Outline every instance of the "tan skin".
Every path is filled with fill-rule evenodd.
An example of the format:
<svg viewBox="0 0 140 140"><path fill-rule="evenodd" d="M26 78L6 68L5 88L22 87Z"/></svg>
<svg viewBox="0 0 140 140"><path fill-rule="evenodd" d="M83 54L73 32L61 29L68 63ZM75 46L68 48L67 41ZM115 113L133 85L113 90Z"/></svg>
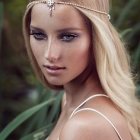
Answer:
<svg viewBox="0 0 140 140"><path fill-rule="evenodd" d="M92 112L86 111L81 112L77 114L70 119L69 117L74 109L82 102L87 98L92 95L100 93L105 94L102 88L100 83L96 71L84 82L82 86L78 82L77 78L86 68L88 64L89 60L89 53L91 41L89 28L88 28L84 18L80 15L78 11L72 7L68 6L61 5L57 6L53 12L53 16L51 18L48 8L45 4L36 4L33 8L31 13L30 36L30 40L31 48L36 59L43 73L50 84L59 85L63 85L65 93L66 99L66 104L62 106L62 111L59 119L54 129L50 135L48 140L55 140L59 137L60 140L119 140L119 139L112 127L101 117L97 114ZM98 110L104 114L114 123L120 134L124 140L131 140L128 128L126 122L124 118L113 103L109 99L102 97L98 97L87 102L82 108L88 107ZM48 66L59 66L61 69L57 71L56 69L52 68L44 67L44 65Z"/></svg>

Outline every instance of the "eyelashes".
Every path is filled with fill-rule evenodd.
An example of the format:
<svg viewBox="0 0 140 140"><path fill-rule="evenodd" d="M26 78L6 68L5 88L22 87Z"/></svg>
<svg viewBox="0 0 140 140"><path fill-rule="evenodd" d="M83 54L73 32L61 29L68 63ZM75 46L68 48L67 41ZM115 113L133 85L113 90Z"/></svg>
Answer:
<svg viewBox="0 0 140 140"><path fill-rule="evenodd" d="M63 33L61 34L60 34L58 38L63 41L68 42L72 41L78 37L80 35L73 33Z"/></svg>
<svg viewBox="0 0 140 140"><path fill-rule="evenodd" d="M41 40L39 41L43 40L46 40L47 38L47 36L43 33L34 31L30 31L30 35L31 35L37 40Z"/></svg>
<svg viewBox="0 0 140 140"><path fill-rule="evenodd" d="M64 42L70 42L75 40L75 39L79 37L79 34L75 33L68 32L64 32L57 35L57 37L58 39ZM45 33L31 30L30 32L30 36L31 34L35 39L39 41L43 40L47 40L48 37L47 36Z"/></svg>

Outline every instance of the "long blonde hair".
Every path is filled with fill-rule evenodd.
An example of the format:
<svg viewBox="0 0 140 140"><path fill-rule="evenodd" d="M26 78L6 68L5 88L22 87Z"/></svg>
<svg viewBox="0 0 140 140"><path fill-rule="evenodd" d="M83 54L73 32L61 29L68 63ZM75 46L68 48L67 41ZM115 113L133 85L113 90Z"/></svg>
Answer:
<svg viewBox="0 0 140 140"><path fill-rule="evenodd" d="M130 66L129 62L129 58L125 49L124 45L120 39L119 35L109 20L108 17L103 14L98 13L82 8L78 7L74 7L79 11L86 17L88 18L92 26L92 34L93 38L92 43L93 46L92 49L96 64L97 71L101 84L103 88L110 98L116 105L127 120L131 135L132 135L133 140L140 140L140 134L139 136L140 126L140 104L136 97L135 96L135 92L136 88L133 80L133 76L131 74ZM30 13L31 9L27 9L25 13L25 14L23 22L23 31L27 49L30 59L35 71L39 78L44 84L44 85L48 86L52 88L61 89L64 87L60 86L56 86L50 85L44 77L34 57L30 47L29 39L29 35ZM68 2L69 2L77 4L82 5L89 8L109 13L109 0L63 0L61 1Z"/></svg>

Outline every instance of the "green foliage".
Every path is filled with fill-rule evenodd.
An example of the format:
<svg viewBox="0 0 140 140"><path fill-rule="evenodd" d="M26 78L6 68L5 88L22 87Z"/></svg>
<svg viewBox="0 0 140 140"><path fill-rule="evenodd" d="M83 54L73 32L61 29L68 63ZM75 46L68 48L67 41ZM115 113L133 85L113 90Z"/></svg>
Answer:
<svg viewBox="0 0 140 140"><path fill-rule="evenodd" d="M125 40L127 49L129 52L131 56L131 58L132 72L135 74L133 75L137 75L136 79L137 85L137 93L140 97L140 89L139 91L140 83L140 21L140 15L139 17L140 10L138 4L139 4L139 0L130 0L126 2L127 1L123 1L117 0L119 1L112 1L113 5L117 5L118 4L120 6L113 7L111 11L115 14L112 15L113 18L112 19L113 24L118 28L121 33L122 38ZM119 18L116 18L117 17Z"/></svg>
<svg viewBox="0 0 140 140"><path fill-rule="evenodd" d="M53 101L53 99L52 99L50 100L49 100L40 104L29 109L22 113L18 116L10 123L8 125L0 134L0 140L5 140L9 135L12 131L20 125L22 124L20 123L22 123L37 112L39 110L43 107L47 105Z"/></svg>
<svg viewBox="0 0 140 140"><path fill-rule="evenodd" d="M117 20L115 25L117 26L115 27L121 27L124 23L126 19L127 21L127 18L129 18L132 11L131 9L133 9L137 2L137 0L129 0L126 4L122 10L122 11L119 12L121 13Z"/></svg>
<svg viewBox="0 0 140 140"><path fill-rule="evenodd" d="M9 20L10 18L11 22L14 22L12 23L17 25L13 27L16 28L18 28L18 30L20 26L21 28L22 24L21 25L22 21L22 16L20 16L24 14L24 10L27 3L27 0L21 0L23 1L17 0L11 0L7 2L6 3L5 8L6 8L8 13L10 13Z"/></svg>
<svg viewBox="0 0 140 140"><path fill-rule="evenodd" d="M63 94L61 93L50 92L45 89L41 86L39 86L38 89L41 94L42 92L42 95L37 101L35 105L17 116L16 118L5 127L0 134L0 140L6 140L11 133L16 129L23 123L26 121L29 121L26 123L24 123L28 126L20 135L18 139L22 137L23 137L22 140L26 140L30 138L35 138L36 140L38 136L40 139L40 135L43 133L43 138L47 136L52 128L53 128L54 124L56 121L59 115L60 109L61 99ZM45 132L45 136L44 133L42 132ZM33 132L34 131L36 132Z"/></svg>
<svg viewBox="0 0 140 140"><path fill-rule="evenodd" d="M0 2L0 48L1 46L1 36L3 24L3 13L4 9L3 4L4 3Z"/></svg>

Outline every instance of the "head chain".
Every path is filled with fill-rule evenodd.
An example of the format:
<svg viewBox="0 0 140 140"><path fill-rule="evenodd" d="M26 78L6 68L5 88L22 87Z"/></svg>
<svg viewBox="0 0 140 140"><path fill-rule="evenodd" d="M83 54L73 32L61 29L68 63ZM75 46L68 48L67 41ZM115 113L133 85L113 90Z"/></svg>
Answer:
<svg viewBox="0 0 140 140"><path fill-rule="evenodd" d="M33 0L35 1L31 1L27 6L27 8L29 8L36 4L42 3L47 4L48 7L50 11L50 16L52 16L52 12L55 8L55 4L69 5L70 6L82 8L87 10L102 14L106 15L107 17L108 15L109 20L111 18L110 14L109 14L105 12L93 9L86 7L82 5L77 4L68 2L64 2L58 1L60 2L55 2L52 0Z"/></svg>

